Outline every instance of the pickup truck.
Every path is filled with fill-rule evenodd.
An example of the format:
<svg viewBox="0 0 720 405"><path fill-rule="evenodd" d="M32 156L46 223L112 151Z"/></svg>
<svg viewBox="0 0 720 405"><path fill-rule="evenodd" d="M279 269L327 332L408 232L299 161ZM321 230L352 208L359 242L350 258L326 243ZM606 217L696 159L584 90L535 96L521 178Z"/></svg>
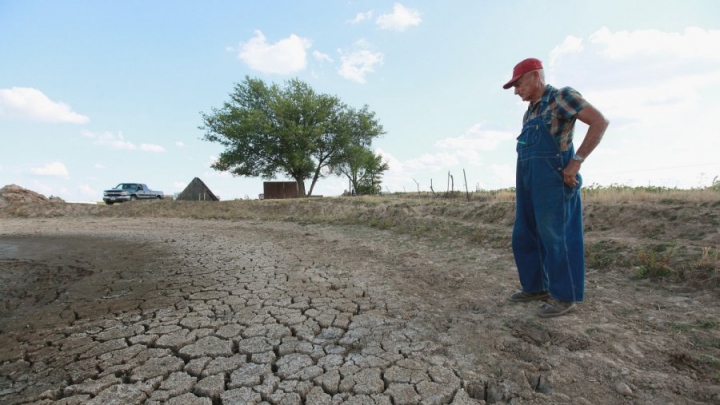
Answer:
<svg viewBox="0 0 720 405"><path fill-rule="evenodd" d="M143 199L162 199L164 195L162 191L158 191L150 190L146 184L138 183L121 183L112 189L103 191L103 200L106 204L111 205L117 202L133 201Z"/></svg>

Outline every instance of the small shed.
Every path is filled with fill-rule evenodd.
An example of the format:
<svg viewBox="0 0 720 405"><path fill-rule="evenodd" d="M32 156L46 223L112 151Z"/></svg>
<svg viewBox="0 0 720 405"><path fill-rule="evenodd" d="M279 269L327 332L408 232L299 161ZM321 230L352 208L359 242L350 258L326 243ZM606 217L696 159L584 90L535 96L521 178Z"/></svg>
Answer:
<svg viewBox="0 0 720 405"><path fill-rule="evenodd" d="M213 194L203 181L196 177L195 177L184 190L180 193L176 199L177 200L195 201L200 200L215 201L219 201L219 198Z"/></svg>
<svg viewBox="0 0 720 405"><path fill-rule="evenodd" d="M263 186L264 192L264 199L274 199L297 198L299 197L297 182L293 181L287 182L264 182Z"/></svg>

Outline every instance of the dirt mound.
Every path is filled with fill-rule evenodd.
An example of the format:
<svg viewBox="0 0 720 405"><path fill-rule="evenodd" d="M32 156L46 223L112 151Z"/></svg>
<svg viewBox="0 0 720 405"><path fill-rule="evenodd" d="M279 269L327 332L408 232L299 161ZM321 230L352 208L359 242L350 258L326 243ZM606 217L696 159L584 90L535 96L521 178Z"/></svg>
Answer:
<svg viewBox="0 0 720 405"><path fill-rule="evenodd" d="M0 189L0 208L12 202L65 202L61 198L52 196L48 198L41 194L24 188L14 184L7 185Z"/></svg>

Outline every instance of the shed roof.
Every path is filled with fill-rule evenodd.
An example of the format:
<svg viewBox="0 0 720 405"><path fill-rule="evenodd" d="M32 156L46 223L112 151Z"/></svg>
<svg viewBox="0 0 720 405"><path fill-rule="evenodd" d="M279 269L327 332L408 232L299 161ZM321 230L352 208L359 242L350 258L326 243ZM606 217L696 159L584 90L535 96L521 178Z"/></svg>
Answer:
<svg viewBox="0 0 720 405"><path fill-rule="evenodd" d="M219 201L219 198L212 193L212 192L202 180L197 177L195 177L183 191L178 195L177 200L200 200Z"/></svg>

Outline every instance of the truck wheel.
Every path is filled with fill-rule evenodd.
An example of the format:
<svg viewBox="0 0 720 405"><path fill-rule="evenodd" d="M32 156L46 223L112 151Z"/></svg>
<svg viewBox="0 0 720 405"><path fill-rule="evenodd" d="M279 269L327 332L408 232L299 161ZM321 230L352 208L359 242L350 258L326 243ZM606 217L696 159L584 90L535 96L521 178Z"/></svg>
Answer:
<svg viewBox="0 0 720 405"><path fill-rule="evenodd" d="M130 197L130 201L134 201L138 199L137 198L135 195L133 195Z"/></svg>
<svg viewBox="0 0 720 405"><path fill-rule="evenodd" d="M112 205L115 203L113 202L106 202L106 205Z"/></svg>

